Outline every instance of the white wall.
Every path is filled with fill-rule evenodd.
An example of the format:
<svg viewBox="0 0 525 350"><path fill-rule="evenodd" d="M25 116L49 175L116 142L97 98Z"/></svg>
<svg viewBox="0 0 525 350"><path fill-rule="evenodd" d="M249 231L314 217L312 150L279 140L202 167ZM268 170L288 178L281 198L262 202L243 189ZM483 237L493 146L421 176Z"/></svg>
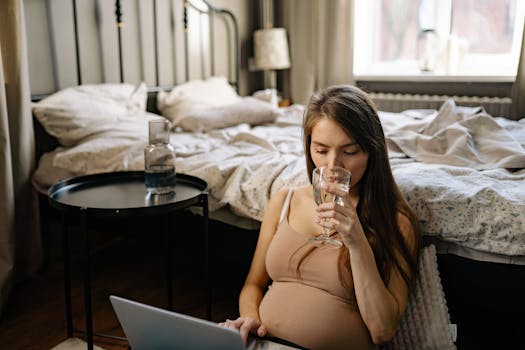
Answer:
<svg viewBox="0 0 525 350"><path fill-rule="evenodd" d="M33 94L47 94L62 88L78 84L76 57L74 42L73 9L73 0L24 0L27 29L31 89ZM103 0L77 0L76 5L80 42L79 49L82 84L107 82L112 83L120 82L120 73L118 59L118 31L115 22L115 1ZM121 30L122 36L123 67L124 81L134 83L144 81L150 86L156 86L156 80L153 35L153 0L121 0L123 25ZM186 80L185 67L183 17L183 0L157 0L158 28L159 86L178 84ZM235 15L239 25L242 50L241 55L241 64L240 93L246 95L250 89L248 82L246 43L251 41L254 24L252 20L256 5L251 0L209 0L212 5L228 9ZM200 20L195 11L190 11L188 19L189 25L189 79L199 79L211 74L209 59L199 53L202 49L209 50L209 38L205 19ZM215 75L227 75L228 50L225 39L228 32L223 20L215 18Z"/></svg>

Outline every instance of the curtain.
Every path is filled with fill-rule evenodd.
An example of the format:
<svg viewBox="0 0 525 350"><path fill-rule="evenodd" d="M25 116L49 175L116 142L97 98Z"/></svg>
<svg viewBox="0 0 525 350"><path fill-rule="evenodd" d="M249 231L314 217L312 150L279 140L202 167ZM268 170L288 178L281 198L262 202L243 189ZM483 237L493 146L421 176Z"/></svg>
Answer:
<svg viewBox="0 0 525 350"><path fill-rule="evenodd" d="M353 0L284 0L279 2L279 9L282 15L279 19L281 25L286 28L289 34L291 65L288 80L290 95L294 103L306 104L314 90L336 84L353 84Z"/></svg>
<svg viewBox="0 0 525 350"><path fill-rule="evenodd" d="M525 24L524 26L522 40L521 50L518 68L516 79L513 86L512 97L512 118L516 120L525 117Z"/></svg>
<svg viewBox="0 0 525 350"><path fill-rule="evenodd" d="M32 188L30 178L34 168L34 139L30 100L30 93L24 13L22 0L1 0L0 5L0 315L14 280L26 276L40 266L41 258L37 194Z"/></svg>

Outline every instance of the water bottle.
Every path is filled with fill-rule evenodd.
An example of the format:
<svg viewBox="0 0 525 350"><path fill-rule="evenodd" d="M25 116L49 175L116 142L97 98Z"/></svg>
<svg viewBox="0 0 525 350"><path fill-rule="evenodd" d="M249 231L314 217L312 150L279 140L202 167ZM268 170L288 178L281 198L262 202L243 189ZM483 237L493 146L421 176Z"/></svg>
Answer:
<svg viewBox="0 0 525 350"><path fill-rule="evenodd" d="M168 120L164 119L157 119L149 121L149 145L144 149L145 163L145 184L148 192L152 194L165 194L175 191L176 178L175 165L175 152L174 148L169 142L169 138L170 124Z"/></svg>

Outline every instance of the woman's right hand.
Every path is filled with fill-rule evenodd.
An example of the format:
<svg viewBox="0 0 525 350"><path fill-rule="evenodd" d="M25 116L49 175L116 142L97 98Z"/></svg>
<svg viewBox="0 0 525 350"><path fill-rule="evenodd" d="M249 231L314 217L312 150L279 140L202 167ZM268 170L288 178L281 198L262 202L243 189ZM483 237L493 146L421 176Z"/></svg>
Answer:
<svg viewBox="0 0 525 350"><path fill-rule="evenodd" d="M249 333L253 333L260 337L264 337L267 333L265 328L260 321L251 317L240 317L235 320L230 320L228 319L224 322L218 324L222 326L239 330L244 344L246 347Z"/></svg>

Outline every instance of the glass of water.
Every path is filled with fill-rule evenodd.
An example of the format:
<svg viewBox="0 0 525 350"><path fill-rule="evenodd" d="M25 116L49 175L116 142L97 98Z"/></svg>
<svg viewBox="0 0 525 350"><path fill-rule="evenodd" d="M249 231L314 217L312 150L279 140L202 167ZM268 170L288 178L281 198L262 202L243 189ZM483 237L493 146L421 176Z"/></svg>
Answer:
<svg viewBox="0 0 525 350"><path fill-rule="evenodd" d="M328 166L324 167L314 168L312 176L313 196L315 201L318 205L329 202L335 202L342 205L343 203L341 198L326 191L326 185L329 184L347 193L349 192L351 180L351 172L344 168L336 166ZM309 242L317 247L336 248L342 247L342 241L330 237L332 236L333 232L323 227L323 231L321 235L310 238Z"/></svg>

